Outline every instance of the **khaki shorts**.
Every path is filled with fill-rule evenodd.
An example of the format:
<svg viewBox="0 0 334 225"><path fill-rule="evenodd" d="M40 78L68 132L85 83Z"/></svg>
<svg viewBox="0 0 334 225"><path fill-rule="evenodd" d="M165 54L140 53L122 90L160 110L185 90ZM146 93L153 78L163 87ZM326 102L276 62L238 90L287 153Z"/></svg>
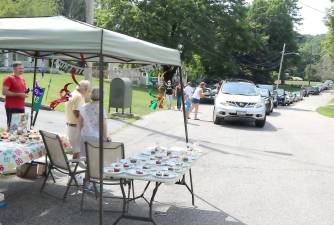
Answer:
<svg viewBox="0 0 334 225"><path fill-rule="evenodd" d="M67 126L67 133L69 140L70 143L72 147L73 153L77 153L80 152L80 130L79 126L74 127L72 126Z"/></svg>

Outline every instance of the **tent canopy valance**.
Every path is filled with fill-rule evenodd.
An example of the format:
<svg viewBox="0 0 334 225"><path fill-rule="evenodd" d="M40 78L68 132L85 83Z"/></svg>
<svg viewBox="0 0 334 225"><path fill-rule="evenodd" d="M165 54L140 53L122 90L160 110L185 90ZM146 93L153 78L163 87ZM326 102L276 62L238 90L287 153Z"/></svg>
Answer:
<svg viewBox="0 0 334 225"><path fill-rule="evenodd" d="M39 52L39 57L46 57L50 56L65 60L81 60L80 52L82 53L86 61L99 61L99 55L101 52L104 57L104 62L121 63L155 64L164 64L168 65L181 66L180 54L178 50L167 48L144 41L125 35L66 18L62 16L57 16L53 17L15 18L0 18L0 49L18 52L24 54L36 57L35 52Z"/></svg>

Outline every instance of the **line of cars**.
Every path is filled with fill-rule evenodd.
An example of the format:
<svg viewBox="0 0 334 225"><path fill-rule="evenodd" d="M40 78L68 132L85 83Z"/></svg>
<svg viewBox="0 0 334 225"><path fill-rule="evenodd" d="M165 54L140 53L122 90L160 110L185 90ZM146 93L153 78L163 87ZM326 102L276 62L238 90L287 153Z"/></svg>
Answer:
<svg viewBox="0 0 334 225"><path fill-rule="evenodd" d="M304 97L307 97L311 95L318 95L322 92L329 89L333 86L333 81L331 80L327 80L322 83L313 86L307 87L302 87L300 91L292 92L286 91L283 89L276 89L277 96L278 100L278 105L287 106L299 101L303 100Z"/></svg>
<svg viewBox="0 0 334 225"><path fill-rule="evenodd" d="M215 124L221 124L229 120L243 120L254 121L256 127L264 127L266 121L266 117L272 113L275 107L279 105L285 106L301 100L309 94L313 93L306 88L304 88L296 92L289 92L282 89L277 89L275 90L273 85L268 85L260 84L256 85L250 81L239 79L225 80L220 89L216 94L214 99L213 120ZM321 90L325 90L329 88L333 85L333 81L325 81L324 83L317 85L320 94Z"/></svg>

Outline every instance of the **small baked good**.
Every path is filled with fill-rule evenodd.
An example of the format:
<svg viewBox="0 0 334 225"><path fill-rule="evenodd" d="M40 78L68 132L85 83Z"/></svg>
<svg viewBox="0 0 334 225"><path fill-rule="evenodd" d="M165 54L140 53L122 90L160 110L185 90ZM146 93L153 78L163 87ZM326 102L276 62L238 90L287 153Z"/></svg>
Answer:
<svg viewBox="0 0 334 225"><path fill-rule="evenodd" d="M172 167L168 167L169 172L170 171L174 171L174 168Z"/></svg>
<svg viewBox="0 0 334 225"><path fill-rule="evenodd" d="M142 175L143 173L144 172L140 170L136 170L136 174L138 174Z"/></svg>

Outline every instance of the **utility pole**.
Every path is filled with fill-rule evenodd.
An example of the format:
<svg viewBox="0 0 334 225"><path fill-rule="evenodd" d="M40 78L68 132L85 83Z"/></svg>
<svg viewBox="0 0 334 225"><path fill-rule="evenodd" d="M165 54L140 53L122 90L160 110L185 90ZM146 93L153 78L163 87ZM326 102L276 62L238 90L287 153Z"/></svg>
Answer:
<svg viewBox="0 0 334 225"><path fill-rule="evenodd" d="M312 60L313 56L313 46L311 41L311 52L310 59L309 64L310 62L309 67L309 71L308 75L309 87L311 83L312 68L313 58Z"/></svg>
<svg viewBox="0 0 334 225"><path fill-rule="evenodd" d="M85 11L86 23L93 25L94 25L94 8L95 10L94 0L85 0L85 6L86 4ZM87 62L87 67L89 67L85 69L85 71L84 75L85 79L91 81L92 79L92 68L93 64L91 62Z"/></svg>
<svg viewBox="0 0 334 225"><path fill-rule="evenodd" d="M280 79L282 70L283 63L285 52L285 48L286 44L284 43L282 52L280 64L278 76L277 81L276 89L278 89Z"/></svg>

